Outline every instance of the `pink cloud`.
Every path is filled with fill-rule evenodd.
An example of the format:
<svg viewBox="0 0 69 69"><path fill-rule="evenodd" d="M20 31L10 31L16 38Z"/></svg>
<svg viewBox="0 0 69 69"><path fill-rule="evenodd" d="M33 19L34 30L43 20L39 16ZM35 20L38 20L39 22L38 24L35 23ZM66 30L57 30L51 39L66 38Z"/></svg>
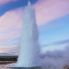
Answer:
<svg viewBox="0 0 69 69"><path fill-rule="evenodd" d="M68 8L69 4L69 0L43 0L43 3L42 0L40 1L42 2L37 3L37 5L35 5L36 13L36 15L37 23L41 24L46 23L50 21L54 20L67 14L69 14L69 6Z"/></svg>
<svg viewBox="0 0 69 69"><path fill-rule="evenodd" d="M0 47L0 53L9 53L13 55L17 54L15 55L17 55L19 51L19 47L15 45L9 45L11 46L6 45L8 46L4 45L6 46L2 45Z"/></svg>
<svg viewBox="0 0 69 69"><path fill-rule="evenodd" d="M22 24L23 21L22 16L22 12L18 10L19 11L15 10L13 11L12 11L5 13L6 14L1 17L0 18L0 34L1 32L0 36L0 40L1 42L4 41L11 39L14 39L15 37L19 37L21 32ZM21 14L18 14L19 13ZM3 33L3 34L2 35L2 33Z"/></svg>
<svg viewBox="0 0 69 69"><path fill-rule="evenodd" d="M13 2L17 0L0 0L0 5L3 5L9 2Z"/></svg>

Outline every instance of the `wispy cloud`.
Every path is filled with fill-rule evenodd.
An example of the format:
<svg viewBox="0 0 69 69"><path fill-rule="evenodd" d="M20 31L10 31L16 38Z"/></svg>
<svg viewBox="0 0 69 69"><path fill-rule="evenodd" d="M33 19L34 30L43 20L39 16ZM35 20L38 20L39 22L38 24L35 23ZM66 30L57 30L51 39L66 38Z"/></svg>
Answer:
<svg viewBox="0 0 69 69"><path fill-rule="evenodd" d="M36 13L37 17L36 15L37 20L38 21L36 22L41 24L46 23L52 20L54 20L67 14L69 14L69 6L68 8L69 4L69 0L64 1L66 0L39 0L39 4L38 2L35 9L36 9Z"/></svg>
<svg viewBox="0 0 69 69"><path fill-rule="evenodd" d="M7 4L5 3L11 2L15 2L17 0L0 0L0 5Z"/></svg>

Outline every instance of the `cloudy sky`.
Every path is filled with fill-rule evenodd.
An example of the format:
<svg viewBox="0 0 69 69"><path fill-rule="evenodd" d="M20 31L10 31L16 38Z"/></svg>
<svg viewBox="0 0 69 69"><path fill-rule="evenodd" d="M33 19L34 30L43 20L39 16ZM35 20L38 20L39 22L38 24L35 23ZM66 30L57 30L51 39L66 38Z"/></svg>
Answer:
<svg viewBox="0 0 69 69"><path fill-rule="evenodd" d="M60 45L58 44L62 44L66 43L66 46L69 42L69 6L68 8L69 4L69 0L37 0L39 1L35 0L31 0L33 1L31 2L36 4L33 4L34 10L35 8L36 18L36 22L38 26L39 30L39 40L41 47L45 49L46 51L45 47L48 46L49 50L53 50L49 47L54 46L54 43L56 43L56 45L55 46L61 48L65 46ZM13 52L17 52L20 41L22 26L23 20L22 16L23 16L24 7L26 6L27 2L24 2L27 0L20 0L22 1L18 0L0 0L0 53L4 52L11 53L11 51ZM36 1L38 2L35 2Z"/></svg>

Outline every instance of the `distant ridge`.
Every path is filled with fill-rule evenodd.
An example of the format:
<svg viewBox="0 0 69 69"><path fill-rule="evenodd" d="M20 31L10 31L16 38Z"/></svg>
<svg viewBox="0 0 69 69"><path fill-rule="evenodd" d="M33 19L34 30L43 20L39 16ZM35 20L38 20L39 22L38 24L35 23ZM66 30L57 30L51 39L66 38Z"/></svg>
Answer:
<svg viewBox="0 0 69 69"><path fill-rule="evenodd" d="M16 54L12 54L6 53L0 53L0 56L18 56Z"/></svg>

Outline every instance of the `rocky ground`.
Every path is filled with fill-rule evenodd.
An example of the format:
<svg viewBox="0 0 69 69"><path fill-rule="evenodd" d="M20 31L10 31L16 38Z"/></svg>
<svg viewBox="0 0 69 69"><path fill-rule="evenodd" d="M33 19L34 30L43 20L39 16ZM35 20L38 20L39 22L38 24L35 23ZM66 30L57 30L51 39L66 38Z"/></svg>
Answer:
<svg viewBox="0 0 69 69"><path fill-rule="evenodd" d="M8 66L6 65L0 65L0 69L11 69L6 67Z"/></svg>

